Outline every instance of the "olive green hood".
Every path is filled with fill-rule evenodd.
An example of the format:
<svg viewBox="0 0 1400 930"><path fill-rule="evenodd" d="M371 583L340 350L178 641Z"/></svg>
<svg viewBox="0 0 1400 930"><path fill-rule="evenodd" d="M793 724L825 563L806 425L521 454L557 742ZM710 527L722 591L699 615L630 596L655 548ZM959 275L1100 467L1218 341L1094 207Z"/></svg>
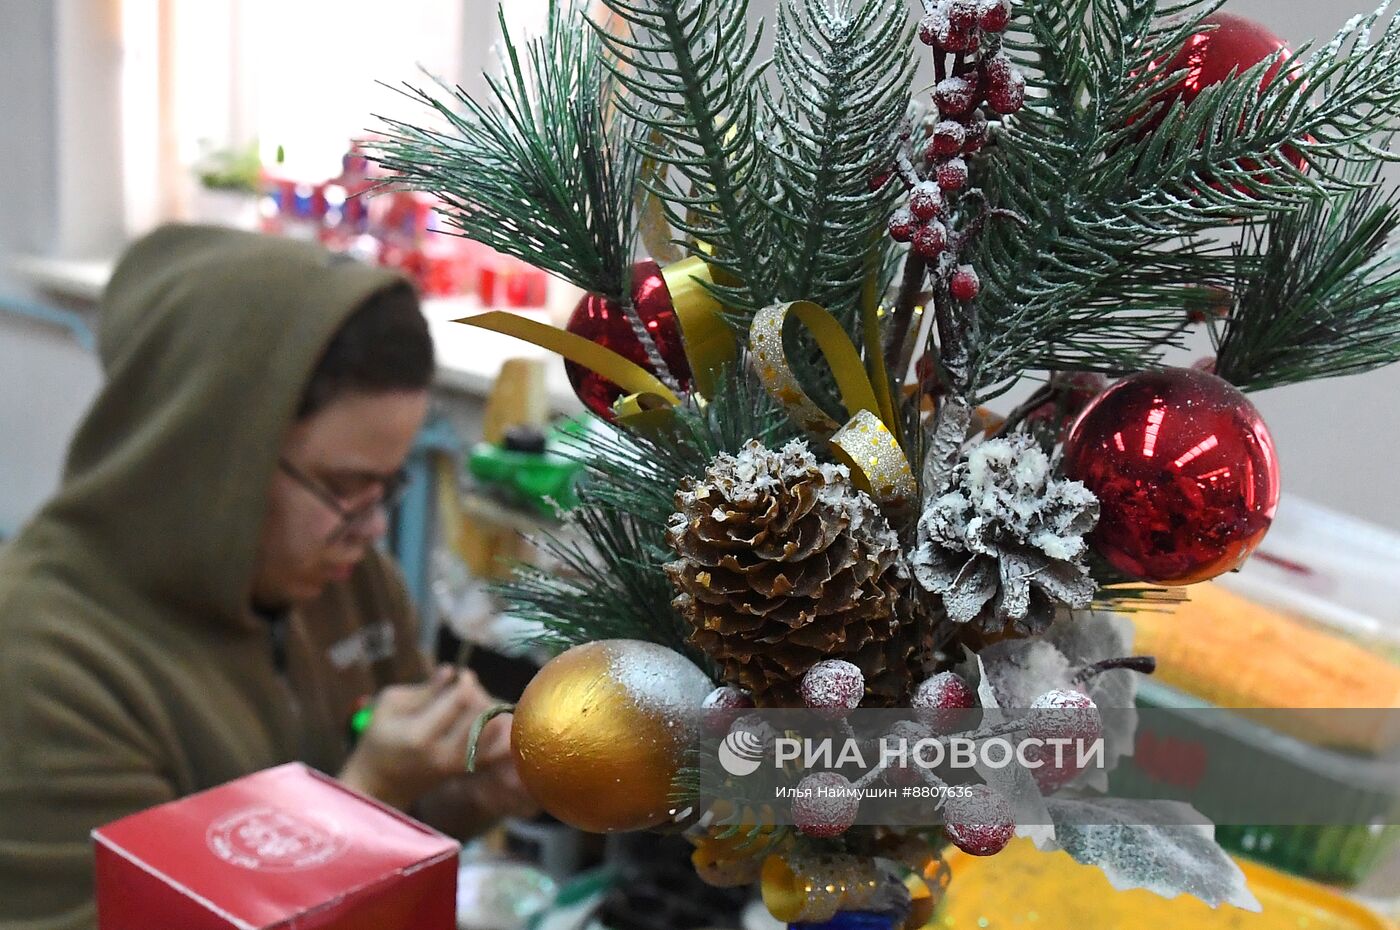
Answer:
<svg viewBox="0 0 1400 930"><path fill-rule="evenodd" d="M389 562L371 552L351 578L268 625L251 610L251 578L276 455L315 364L341 323L372 295L408 285L390 272L334 260L314 245L213 228L170 226L141 239L122 259L102 304L100 348L106 382L73 441L61 489L11 544L0 549L0 928L95 930L90 830L105 822L297 757L334 773L346 755L345 722L362 696L424 674L410 605Z"/></svg>
<svg viewBox="0 0 1400 930"><path fill-rule="evenodd" d="M104 296L98 345L106 383L72 443L60 493L42 512L19 545L37 545L71 565L80 550L96 592L116 587L141 594L156 606L221 624L251 622L248 600L256 546L277 451L312 370L330 338L356 308L384 289L409 286L392 273L335 258L318 246L214 227L165 226L133 245L120 263Z"/></svg>

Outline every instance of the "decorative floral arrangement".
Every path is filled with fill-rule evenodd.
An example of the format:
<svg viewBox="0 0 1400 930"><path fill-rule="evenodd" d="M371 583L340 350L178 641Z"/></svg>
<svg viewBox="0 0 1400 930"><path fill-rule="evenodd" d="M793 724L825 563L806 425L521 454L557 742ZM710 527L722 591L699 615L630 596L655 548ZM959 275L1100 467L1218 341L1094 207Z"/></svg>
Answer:
<svg viewBox="0 0 1400 930"><path fill-rule="evenodd" d="M1400 275L1384 247L1400 224L1395 198L1374 184L1400 109L1400 26L1361 16L1316 51L1296 55L1263 26L1194 0L921 0L784 0L777 13L770 61L742 0L604 0L595 10L555 1L543 37L506 43L489 99L411 90L435 115L425 126L390 121L374 155L405 186L437 193L459 233L530 262L588 291L564 331L498 312L461 321L528 339L564 355L578 396L609 426L578 441L586 472L568 534L548 542L565 573L522 572L504 591L517 613L539 620L560 649L513 709L515 755L528 788L555 817L589 830L683 829L695 840L695 868L714 884L759 883L774 915L802 926L863 914L915 928L949 880L942 849L991 856L1019 833L1105 870L1115 886L1254 907L1239 870L1185 805L1096 795L1107 767L1132 748L1133 677L1154 667L1132 651L1115 613L1153 608L1177 588L1238 568L1266 534L1279 496L1274 442L1245 392L1379 367L1400 357ZM805 708L840 733L866 712L893 714L886 732L935 742L1007 734L1104 742L1104 765L1089 770L1061 760L952 782L932 765L882 763L854 781L834 771L801 772L790 803L715 796L696 771L707 754L772 755L774 708ZM925 823L874 823L859 792L878 784L937 788L945 802ZM1216 354L1191 369L1164 367L1163 358L1197 327L1208 330ZM988 406L1028 383L1030 396L1002 417ZM1223 227L1243 232L1235 246L1219 244Z"/></svg>

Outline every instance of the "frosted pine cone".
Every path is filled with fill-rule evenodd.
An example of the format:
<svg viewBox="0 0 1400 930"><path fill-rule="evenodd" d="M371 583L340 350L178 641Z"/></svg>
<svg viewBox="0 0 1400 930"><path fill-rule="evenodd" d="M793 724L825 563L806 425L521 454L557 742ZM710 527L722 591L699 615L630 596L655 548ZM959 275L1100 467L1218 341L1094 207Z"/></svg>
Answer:
<svg viewBox="0 0 1400 930"><path fill-rule="evenodd" d="M1098 500L1081 483L1055 478L1050 458L1029 435L1015 434L984 442L969 453L953 475L952 490L929 503L918 524L918 545L912 560L915 577L924 588L941 597L949 619L959 623L975 623L983 632L998 633L1009 627L1022 634L1042 633L1052 622L1057 605L1087 608L1097 588L1084 562L1088 546L1084 538L1098 522Z"/></svg>
<svg viewBox="0 0 1400 930"><path fill-rule="evenodd" d="M670 520L666 539L679 558L665 567L678 595L673 604L690 623L692 643L716 661L726 681L750 691L759 706L802 706L799 690L804 673L822 659L845 659L857 665L865 676L867 703L890 704L906 698L912 652L899 623L908 579L898 539L873 501L852 485L845 466L819 464L803 442L792 442L775 452L752 440L738 455L718 455L700 479L688 479L676 495L677 511Z"/></svg>

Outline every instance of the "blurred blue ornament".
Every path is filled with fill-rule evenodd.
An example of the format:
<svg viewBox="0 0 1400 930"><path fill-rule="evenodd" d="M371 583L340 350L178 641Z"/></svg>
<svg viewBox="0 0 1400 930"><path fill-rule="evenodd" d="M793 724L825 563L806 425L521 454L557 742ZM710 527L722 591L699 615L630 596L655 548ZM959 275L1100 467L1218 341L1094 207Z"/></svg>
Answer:
<svg viewBox="0 0 1400 930"><path fill-rule="evenodd" d="M896 915L864 912L839 913L829 921L818 923L799 923L789 924L789 930L895 930L902 923Z"/></svg>

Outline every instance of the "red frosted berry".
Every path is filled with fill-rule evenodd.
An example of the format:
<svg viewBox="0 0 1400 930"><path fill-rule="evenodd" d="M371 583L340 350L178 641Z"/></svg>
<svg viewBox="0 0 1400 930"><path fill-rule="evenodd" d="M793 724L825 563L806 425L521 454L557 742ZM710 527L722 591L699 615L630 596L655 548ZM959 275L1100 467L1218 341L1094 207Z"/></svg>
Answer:
<svg viewBox="0 0 1400 930"><path fill-rule="evenodd" d="M926 259L933 260L941 256L946 249L947 243L947 234L946 229L940 221L934 220L919 227L912 240L912 248L917 254Z"/></svg>
<svg viewBox="0 0 1400 930"><path fill-rule="evenodd" d="M945 832L949 840L963 852L976 856L992 856L1005 848L1014 835L1015 829L1013 813L1007 800L985 785L972 785L965 794L956 793L949 797L944 808Z"/></svg>
<svg viewBox="0 0 1400 930"><path fill-rule="evenodd" d="M944 200L941 187L932 181L924 181L916 185L911 194L908 207L914 218L921 222L926 222L935 218L943 212Z"/></svg>
<svg viewBox="0 0 1400 930"><path fill-rule="evenodd" d="M702 721L705 732L713 736L722 736L727 733L743 711L754 708L754 701L748 693L731 686L721 686L710 693L702 704Z"/></svg>
<svg viewBox="0 0 1400 930"><path fill-rule="evenodd" d="M988 122L982 110L978 108L971 115L966 122L965 139L963 150L964 154L972 154L981 150L985 145L988 134Z"/></svg>
<svg viewBox="0 0 1400 930"><path fill-rule="evenodd" d="M888 224L889 231L892 238L899 242L908 242L912 240L919 226L917 219L908 207L901 207L892 214Z"/></svg>
<svg viewBox="0 0 1400 930"><path fill-rule="evenodd" d="M960 265L950 279L949 287L951 295L957 300L966 302L974 300L980 292L980 279L975 269L970 265Z"/></svg>
<svg viewBox="0 0 1400 930"><path fill-rule="evenodd" d="M952 0L948 7L948 19L954 29L965 32L976 26L979 18L979 0Z"/></svg>
<svg viewBox="0 0 1400 930"><path fill-rule="evenodd" d="M894 173L889 170L884 170L872 175L867 185L869 191L873 193L882 190L890 181Z"/></svg>
<svg viewBox="0 0 1400 930"><path fill-rule="evenodd" d="M917 687L911 700L911 707L915 709L920 720L941 734L952 733L965 716L964 712L976 706L976 697L969 684L960 676L953 672L945 671L928 678Z"/></svg>
<svg viewBox="0 0 1400 930"><path fill-rule="evenodd" d="M963 146L966 141L967 131L962 123L952 120L942 120L934 128L929 148L929 152L936 156L949 156L961 153Z"/></svg>
<svg viewBox="0 0 1400 930"><path fill-rule="evenodd" d="M967 163L960 157L955 157L938 166L937 173L937 184L943 190L949 192L961 190L967 186L969 179L969 173Z"/></svg>
<svg viewBox="0 0 1400 930"><path fill-rule="evenodd" d="M983 0L979 5L978 25L985 31L996 33L1003 32L1009 24L1011 13L1011 8L1009 0Z"/></svg>
<svg viewBox="0 0 1400 930"><path fill-rule="evenodd" d="M991 88L1003 87L1011 83L1013 74L1016 70L1010 59L1004 54L999 53L985 59L980 66L986 87Z"/></svg>
<svg viewBox="0 0 1400 930"><path fill-rule="evenodd" d="M931 13L923 18L919 23L918 34L920 41L929 46L936 46L938 39L940 26L946 23L946 18L941 18L935 13Z"/></svg>
<svg viewBox="0 0 1400 930"><path fill-rule="evenodd" d="M792 804L793 823L805 835L821 838L833 838L847 831L856 822L859 806L858 794L849 781L839 774L823 772L806 776L797 786Z"/></svg>
<svg viewBox="0 0 1400 930"><path fill-rule="evenodd" d="M901 788L918 786L923 783L923 779L915 765L909 762L888 765L883 775L888 785Z"/></svg>
<svg viewBox="0 0 1400 930"><path fill-rule="evenodd" d="M967 113L976 103L977 88L974 82L963 76L953 76L940 81L935 88L934 96L941 113L946 116L957 116Z"/></svg>
<svg viewBox="0 0 1400 930"><path fill-rule="evenodd" d="M980 44L980 32L974 28L966 31L953 28L950 23L949 27L938 35L938 47L949 52L969 52L977 50Z"/></svg>
<svg viewBox="0 0 1400 930"><path fill-rule="evenodd" d="M833 720L844 718L859 705L864 695L865 687L864 675L859 667L846 660L833 659L818 662L807 671L801 682L800 690L805 706Z"/></svg>
<svg viewBox="0 0 1400 930"><path fill-rule="evenodd" d="M1082 692L1068 689L1057 689L1042 694L1031 703L1030 729L1032 734L1042 739L1061 738L1080 740L1093 740L1102 736L1102 722L1097 706L1091 698Z"/></svg>
<svg viewBox="0 0 1400 930"><path fill-rule="evenodd" d="M1026 82L1024 77L1019 71L1013 70L1008 83L991 87L987 94L988 103L994 111L1002 115L1010 115L1020 110L1024 105L1026 93Z"/></svg>
<svg viewBox="0 0 1400 930"><path fill-rule="evenodd" d="M1037 698L1031 705L1030 733L1046 743L1027 747L1024 755L1042 792L1053 792L1073 780L1082 770L1079 762L1081 755L1092 751L1092 744L1102 736L1102 722L1097 707L1089 697L1081 692L1069 690L1053 690Z"/></svg>

